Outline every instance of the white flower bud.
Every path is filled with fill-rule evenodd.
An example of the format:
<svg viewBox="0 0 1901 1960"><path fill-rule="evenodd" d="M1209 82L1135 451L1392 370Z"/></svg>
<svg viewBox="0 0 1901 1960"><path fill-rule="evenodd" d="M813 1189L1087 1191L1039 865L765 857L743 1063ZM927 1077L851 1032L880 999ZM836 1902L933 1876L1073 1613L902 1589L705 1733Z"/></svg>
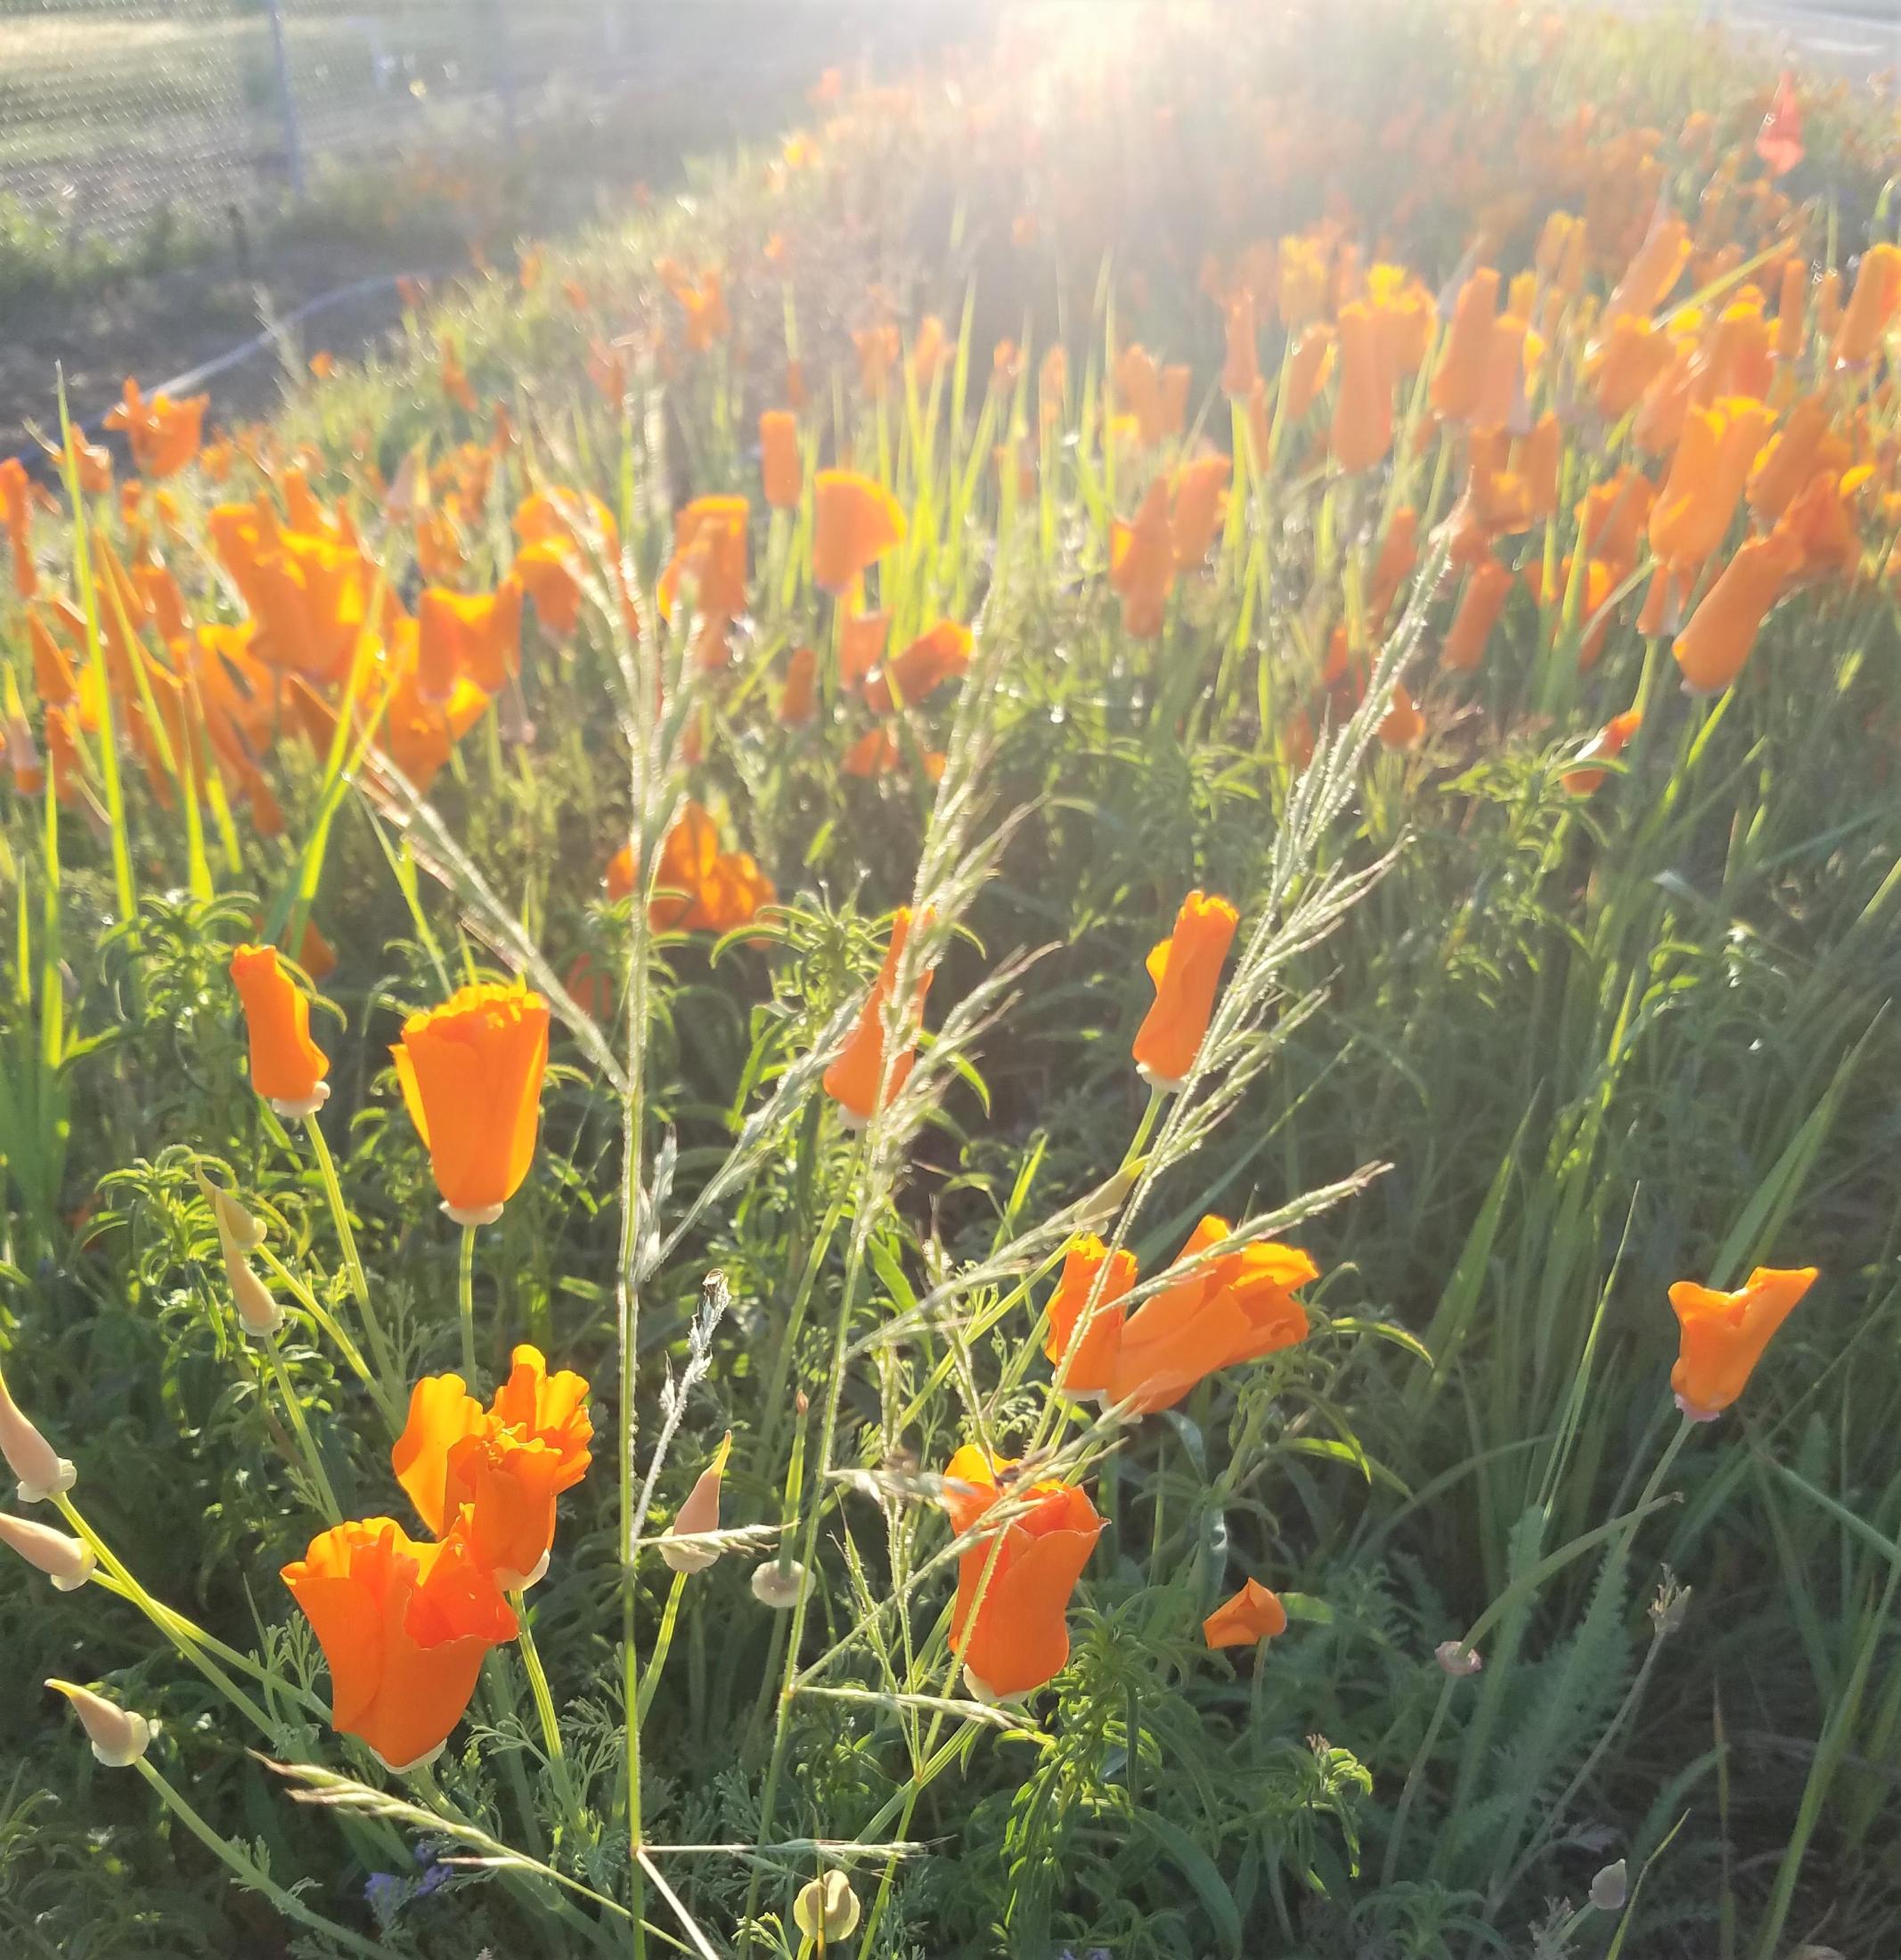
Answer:
<svg viewBox="0 0 1901 1960"><path fill-rule="evenodd" d="M714 1532L719 1529L722 1480L731 1441L730 1432L710 1466L704 1471L663 1535L663 1539ZM675 1573L696 1573L711 1566L722 1554L716 1547L662 1543L658 1548L663 1562Z"/></svg>
<svg viewBox="0 0 1901 1960"><path fill-rule="evenodd" d="M844 1873L836 1868L804 1886L795 1898L793 1909L794 1923L804 1935L819 1942L821 1949L829 1943L847 1939L858 1925L861 1908Z"/></svg>
<svg viewBox="0 0 1901 1960"><path fill-rule="evenodd" d="M1627 1860L1620 1859L1601 1869L1593 1878L1588 1895L1591 1907L1604 1912L1620 1912L1626 1904L1628 1893Z"/></svg>
<svg viewBox="0 0 1901 1960"><path fill-rule="evenodd" d="M224 1265L238 1317L245 1333L256 1338L263 1338L275 1333L283 1322L284 1313L265 1286L241 1256L227 1245L224 1255Z"/></svg>
<svg viewBox="0 0 1901 1960"><path fill-rule="evenodd" d="M760 1603L776 1611L789 1611L795 1603L804 1582L804 1568L795 1561L789 1561L783 1568L776 1558L761 1564L751 1576L751 1588Z"/></svg>
<svg viewBox="0 0 1901 1960"><path fill-rule="evenodd" d="M1469 1677L1480 1671L1483 1666L1482 1658L1476 1650L1468 1648L1459 1640L1447 1640L1436 1649L1435 1658L1443 1670L1455 1678Z"/></svg>
<svg viewBox="0 0 1901 1960"><path fill-rule="evenodd" d="M0 1376L0 1454L19 1481L18 1499L23 1503L39 1502L72 1489L78 1476L73 1463L60 1457L13 1401L4 1379Z"/></svg>
<svg viewBox="0 0 1901 1960"><path fill-rule="evenodd" d="M0 1540L51 1579L57 1590L72 1591L87 1583L97 1564L94 1551L84 1541L47 1526L5 1514L0 1514Z"/></svg>
<svg viewBox="0 0 1901 1960"><path fill-rule="evenodd" d="M159 1726L135 1711L126 1710L84 1687L51 1678L45 1684L64 1695L70 1702L90 1740L94 1754L101 1763L110 1768L127 1768L144 1755Z"/></svg>
<svg viewBox="0 0 1901 1960"><path fill-rule="evenodd" d="M265 1241L265 1229L262 1221L249 1213L232 1193L208 1180L201 1168L194 1168L194 1176L201 1192L211 1207L222 1245L228 1257L233 1253L246 1254L257 1250Z"/></svg>

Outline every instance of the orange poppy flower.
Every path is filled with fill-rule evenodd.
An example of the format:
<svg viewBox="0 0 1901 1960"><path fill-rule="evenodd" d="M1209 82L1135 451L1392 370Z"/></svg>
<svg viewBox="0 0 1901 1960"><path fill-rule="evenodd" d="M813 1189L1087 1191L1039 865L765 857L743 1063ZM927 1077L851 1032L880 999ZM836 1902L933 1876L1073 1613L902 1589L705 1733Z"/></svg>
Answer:
<svg viewBox="0 0 1901 1960"><path fill-rule="evenodd" d="M1393 751L1414 747L1425 735L1426 723L1414 698L1402 683L1395 682L1392 688L1389 710L1379 724L1375 734L1383 746Z"/></svg>
<svg viewBox="0 0 1901 1960"><path fill-rule="evenodd" d="M1641 725L1641 714L1634 707L1612 718L1579 754L1574 764L1564 771L1560 779L1563 789L1572 796L1589 796L1601 786L1606 774L1604 768L1589 766L1620 755Z"/></svg>
<svg viewBox="0 0 1901 1960"><path fill-rule="evenodd" d="M1190 370L1185 366L1170 366L1160 370L1146 349L1132 344L1116 357L1114 369L1116 395L1126 412L1135 416L1138 440L1145 449L1158 447L1168 437L1179 433L1184 424Z"/></svg>
<svg viewBox="0 0 1901 1960"><path fill-rule="evenodd" d="M892 617L887 609L849 616L841 621L839 649L840 684L847 691L857 691L881 660Z"/></svg>
<svg viewBox="0 0 1901 1960"><path fill-rule="evenodd" d="M914 1065L916 1043L933 975L927 970L918 979L908 1013L900 1017L897 1048L887 1055L885 1023L899 967L912 928L913 916L909 907L897 911L879 972L867 996L852 1035L825 1072L822 1088L838 1105L847 1129L861 1129L877 1108L888 1107L902 1091ZM927 931L932 921L928 913L918 923Z"/></svg>
<svg viewBox="0 0 1901 1960"><path fill-rule="evenodd" d="M1401 587L1410 579L1417 563L1418 514L1411 505L1406 505L1394 511L1375 560L1367 587L1367 613L1368 629L1376 635L1382 629Z"/></svg>
<svg viewBox="0 0 1901 1960"><path fill-rule="evenodd" d="M281 967L276 949L247 943L234 950L229 969L243 1004L249 1044L251 1082L254 1090L286 1117L302 1117L322 1107L330 1091L325 1080L330 1060L309 1036L309 1001Z"/></svg>
<svg viewBox="0 0 1901 1960"><path fill-rule="evenodd" d="M1306 1253L1274 1242L1258 1242L1212 1262L1144 1302L1122 1326L1104 1392L1106 1401L1141 1415L1176 1406L1208 1375L1299 1343L1309 1333L1307 1311L1293 1290L1318 1277L1318 1269ZM1230 1235L1229 1222L1212 1214L1203 1218L1179 1254L1177 1265L1195 1260Z"/></svg>
<svg viewBox="0 0 1901 1960"><path fill-rule="evenodd" d="M1765 617L1801 563L1801 546L1780 528L1768 537L1746 540L1701 600L1672 648L1687 689L1698 693L1719 692L1735 681L1745 665Z"/></svg>
<svg viewBox="0 0 1901 1960"><path fill-rule="evenodd" d="M463 987L440 1006L409 1016L391 1051L404 1103L429 1156L433 1174L450 1217L464 1226L492 1222L523 1182L533 1158L538 1124L538 1107L549 1047L549 1009L543 997L525 988L477 984Z"/></svg>
<svg viewBox="0 0 1901 1960"><path fill-rule="evenodd" d="M168 477L185 468L199 453L208 396L201 395L176 402L162 394L144 398L135 380L129 378L125 382L122 400L105 415L104 427L124 432L137 465L143 476L155 480Z"/></svg>
<svg viewBox="0 0 1901 1960"><path fill-rule="evenodd" d="M487 1650L517 1637L518 1623L492 1579L479 1570L460 1531L436 1545L415 1542L390 1518L371 1518L333 1526L313 1539L303 1560L286 1564L280 1574L313 1628L330 1670L333 1728L359 1738L394 1772L417 1768L434 1760L471 1699Z"/></svg>
<svg viewBox="0 0 1901 1960"><path fill-rule="evenodd" d="M1228 900L1196 890L1183 900L1171 936L1152 949L1146 966L1157 994L1135 1038L1132 1053L1140 1073L1154 1088L1171 1093L1179 1090L1192 1068L1211 1018L1222 969L1238 925L1238 911Z"/></svg>
<svg viewBox="0 0 1901 1960"><path fill-rule="evenodd" d="M520 625L524 591L521 580L511 574L487 594L465 594L438 587L426 587L419 597L416 690L422 701L439 704L451 698L458 678L465 678L487 695L498 694L519 668Z"/></svg>
<svg viewBox="0 0 1901 1960"><path fill-rule="evenodd" d="M1355 301L1342 308L1338 319L1340 354L1340 386L1335 400L1330 438L1331 453L1341 469L1352 474L1373 467L1385 456L1392 439L1392 377L1376 340L1374 314L1364 301Z"/></svg>
<svg viewBox="0 0 1901 1960"><path fill-rule="evenodd" d="M1176 569L1176 551L1165 480L1159 476L1152 481L1133 521L1112 520L1109 586L1122 598L1123 630L1132 638L1154 638L1161 633L1167 597L1172 588Z"/></svg>
<svg viewBox="0 0 1901 1960"><path fill-rule="evenodd" d="M882 398L888 390L891 374L902 353L902 339L896 326L888 323L853 330L852 338L858 360L861 388L872 401Z"/></svg>
<svg viewBox="0 0 1901 1960"><path fill-rule="evenodd" d="M1120 1248L1112 1255L1102 1238L1092 1234L1077 1238L1066 1250L1062 1274L1047 1309L1050 1327L1044 1351L1056 1367L1056 1386L1081 1392L1098 1392L1106 1387L1120 1343L1123 1314L1119 1303L1137 1282L1138 1264L1134 1253ZM1080 1340L1074 1335L1106 1264L1109 1270Z"/></svg>
<svg viewBox="0 0 1901 1960"><path fill-rule="evenodd" d="M521 543L513 569L534 602L544 627L557 639L570 638L577 626L583 595L582 577L593 549L612 562L619 552L617 526L606 505L592 494L563 490L537 492L523 501L513 518L513 528Z"/></svg>
<svg viewBox="0 0 1901 1960"><path fill-rule="evenodd" d="M1495 558L1487 555L1470 573L1452 623L1440 649L1440 664L1452 671L1469 671L1478 668L1513 585L1511 572Z"/></svg>
<svg viewBox="0 0 1901 1960"><path fill-rule="evenodd" d="M1231 464L1228 456L1217 453L1198 458L1176 474L1171 530L1175 563L1185 571L1203 563L1225 520Z"/></svg>
<svg viewBox="0 0 1901 1960"><path fill-rule="evenodd" d="M963 1660L966 1681L977 1698L991 1702L1031 1692L1050 1680L1067 1662L1070 1645L1065 1615L1073 1592L1105 1523L1082 1489L1051 1479L1022 1486L1013 1478L1016 1460L992 1458L975 1445L959 1449L945 1470L942 1500L955 1531L962 1537L1004 1499L1028 1506L961 1553L950 1645Z"/></svg>
<svg viewBox="0 0 1901 1960"><path fill-rule="evenodd" d="M1432 406L1446 421L1467 421L1479 404L1491 354L1493 325L1497 306L1500 274L1491 267L1481 267L1465 282L1456 300L1453 318L1428 390Z"/></svg>
<svg viewBox="0 0 1901 1960"><path fill-rule="evenodd" d="M1833 337L1832 357L1836 368L1859 364L1872 358L1901 306L1901 247L1885 241L1870 246L1861 258L1853 293Z"/></svg>
<svg viewBox="0 0 1901 1960"><path fill-rule="evenodd" d="M922 700L947 682L961 677L969 668L974 639L970 628L944 618L915 641L868 682L863 692L866 706L875 713L890 713L898 700L910 705Z"/></svg>
<svg viewBox="0 0 1901 1960"><path fill-rule="evenodd" d="M62 706L78 698L78 683L66 650L37 612L29 611L26 617L29 641L31 653L36 690L45 706Z"/></svg>
<svg viewBox="0 0 1901 1960"><path fill-rule="evenodd" d="M759 424L763 495L768 505L776 509L795 509L800 501L803 484L803 467L799 448L796 421L791 411L771 409L761 414Z"/></svg>
<svg viewBox="0 0 1901 1960"><path fill-rule="evenodd" d="M853 471L820 470L816 477L812 568L814 581L820 588L834 594L843 593L870 565L906 537L906 519L892 494L875 480Z"/></svg>
<svg viewBox="0 0 1901 1960"><path fill-rule="evenodd" d="M1305 416L1318 399L1334 370L1338 339L1332 326L1318 323L1307 327L1294 344L1285 369L1280 414L1285 421L1296 421ZM1264 455L1265 441L1261 445Z"/></svg>
<svg viewBox="0 0 1901 1960"><path fill-rule="evenodd" d="M1289 1621L1278 1596L1250 1577L1239 1590L1202 1622L1206 1645L1211 1649L1252 1646L1285 1632Z"/></svg>
<svg viewBox="0 0 1901 1960"><path fill-rule="evenodd" d="M1372 306L1375 337L1388 372L1395 378L1405 379L1416 375L1429 352L1435 326L1436 310L1432 296L1421 281L1398 265L1375 264L1367 274L1367 303Z"/></svg>
<svg viewBox="0 0 1901 1960"><path fill-rule="evenodd" d="M541 1351L525 1343L513 1350L510 1373L485 1411L457 1373L425 1377L412 1390L406 1424L391 1451L392 1469L425 1524L439 1538L459 1527L477 1565L505 1590L526 1589L545 1575L555 1531L557 1496L581 1482L589 1466L592 1431L587 1410L589 1383L577 1374L563 1370L550 1376Z"/></svg>
<svg viewBox="0 0 1901 1960"><path fill-rule="evenodd" d="M1680 1352L1671 1374L1671 1386L1681 1412L1695 1422L1712 1420L1738 1399L1773 1335L1817 1278L1817 1268L1791 1270L1756 1268L1740 1292L1721 1292L1685 1280L1670 1286L1668 1298L1680 1323Z"/></svg>
<svg viewBox="0 0 1901 1960"><path fill-rule="evenodd" d="M1749 473L1775 418L1762 403L1739 398L1709 408L1690 408L1668 474L1650 514L1649 536L1657 558L1673 565L1696 564L1720 546L1742 496Z"/></svg>
<svg viewBox="0 0 1901 1960"><path fill-rule="evenodd" d="M1222 390L1231 398L1245 400L1261 377L1258 361L1256 306L1252 293L1243 288L1225 302L1226 354L1221 380Z"/></svg>
<svg viewBox="0 0 1901 1960"><path fill-rule="evenodd" d="M1690 257L1691 245L1687 225L1679 218L1660 218L1644 240L1605 304L1601 317L1608 324L1625 315L1651 316L1675 286Z"/></svg>
<svg viewBox="0 0 1901 1960"><path fill-rule="evenodd" d="M1755 153L1766 162L1772 178L1784 176L1800 163L1805 154L1802 111L1791 73L1783 70L1755 142Z"/></svg>
<svg viewBox="0 0 1901 1960"><path fill-rule="evenodd" d="M1575 507L1581 548L1618 570L1620 579L1634 568L1655 494L1649 478L1628 467L1592 487Z"/></svg>
<svg viewBox="0 0 1901 1960"><path fill-rule="evenodd" d="M109 449L89 443L77 424L70 430L70 441L79 489L90 494L102 494L110 491L112 481L112 457ZM53 445L43 437L38 440L52 469L63 478L67 452L64 446Z"/></svg>
<svg viewBox="0 0 1901 1960"><path fill-rule="evenodd" d="M810 645L795 647L788 659L786 680L779 699L776 717L782 726L798 726L812 721L817 710L817 655Z"/></svg>
<svg viewBox="0 0 1901 1960"><path fill-rule="evenodd" d="M1676 359L1676 343L1646 315L1625 314L1607 323L1603 335L1591 343L1586 359L1586 375L1591 381L1597 410L1609 421L1617 421L1632 410Z"/></svg>
<svg viewBox="0 0 1901 1960"><path fill-rule="evenodd" d="M726 630L730 621L741 616L747 608L747 502L741 496L708 496L693 500L675 516L675 550L659 581L657 596L663 618L671 620L682 578L692 578L696 585L694 646L698 665L708 669L722 666L727 658Z"/></svg>
<svg viewBox="0 0 1901 1960"><path fill-rule="evenodd" d="M1528 372L1535 362L1541 347L1525 319L1507 312L1492 320L1480 393L1471 411L1471 419L1476 427L1499 429L1516 422L1522 407Z"/></svg>
<svg viewBox="0 0 1901 1960"><path fill-rule="evenodd" d="M1862 543L1848 497L1843 494L1844 478L1832 470L1818 471L1789 506L1776 527L1801 552L1800 572L1854 579L1861 565Z"/></svg>
<svg viewBox="0 0 1901 1960"><path fill-rule="evenodd" d="M1735 300L1723 309L1699 354L1697 388L1701 398L1707 401L1728 396L1765 399L1775 379L1775 362L1769 326L1765 317L1763 295L1756 289L1746 287Z"/></svg>
<svg viewBox="0 0 1901 1960"><path fill-rule="evenodd" d="M1771 524L1779 518L1814 475L1832 418L1830 404L1821 394L1811 394L1799 399L1790 410L1783 429L1769 439L1754 461L1747 482L1747 501L1755 516Z"/></svg>

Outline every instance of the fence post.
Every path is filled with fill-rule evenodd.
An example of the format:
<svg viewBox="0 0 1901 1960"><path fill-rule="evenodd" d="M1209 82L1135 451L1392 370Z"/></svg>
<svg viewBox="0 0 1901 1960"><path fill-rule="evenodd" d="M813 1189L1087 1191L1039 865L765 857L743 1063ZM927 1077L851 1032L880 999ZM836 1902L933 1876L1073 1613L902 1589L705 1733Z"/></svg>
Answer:
<svg viewBox="0 0 1901 1960"><path fill-rule="evenodd" d="M301 197L306 188L300 128L282 16L281 0L265 0L268 16L278 96L282 125L284 153L288 179L293 195Z"/></svg>

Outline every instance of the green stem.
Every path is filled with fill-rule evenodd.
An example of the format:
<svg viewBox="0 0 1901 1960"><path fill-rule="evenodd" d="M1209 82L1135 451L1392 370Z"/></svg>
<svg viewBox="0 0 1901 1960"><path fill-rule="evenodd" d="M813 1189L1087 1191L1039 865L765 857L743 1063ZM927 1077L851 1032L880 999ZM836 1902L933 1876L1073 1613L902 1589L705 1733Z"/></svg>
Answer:
<svg viewBox="0 0 1901 1960"><path fill-rule="evenodd" d="M139 1758L133 1766L191 1833L228 1868L242 1886L264 1894L283 1915L350 1952L368 1956L368 1960L388 1960L389 1948L369 1941L311 1909L295 1894L278 1886L246 1854L216 1831L144 1757Z"/></svg>
<svg viewBox="0 0 1901 1960"><path fill-rule="evenodd" d="M582 1823L581 1805L564 1752L557 1712L549 1683L533 1635L524 1593L519 1588L508 1594L519 1627L518 1644L536 1709L545 1750L569 1825L579 1835Z"/></svg>
<svg viewBox="0 0 1901 1960"><path fill-rule="evenodd" d="M466 1385L471 1393L476 1390L476 1356L473 1284L474 1250L477 1227L466 1223L461 1229L459 1262L458 1294L461 1327L462 1367Z"/></svg>
<svg viewBox="0 0 1901 1960"><path fill-rule="evenodd" d="M654 1648L647 1664L646 1678L640 1685L636 1706L638 1721L643 1721L666 1661L689 1575L683 1572L675 1574Z"/></svg>

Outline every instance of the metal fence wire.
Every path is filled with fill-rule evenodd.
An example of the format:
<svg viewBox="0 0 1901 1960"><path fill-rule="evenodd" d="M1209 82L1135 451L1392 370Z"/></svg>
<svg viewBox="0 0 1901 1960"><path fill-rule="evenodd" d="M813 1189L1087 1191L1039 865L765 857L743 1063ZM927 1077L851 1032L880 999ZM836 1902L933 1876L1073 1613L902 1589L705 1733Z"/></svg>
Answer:
<svg viewBox="0 0 1901 1960"><path fill-rule="evenodd" d="M694 5L638 10L626 0L0 0L0 216L28 217L70 237L125 244L152 226L174 221L217 223L227 211L320 184L326 169L457 136L503 141L518 127L597 103L627 85L652 54L650 28L708 22Z"/></svg>

